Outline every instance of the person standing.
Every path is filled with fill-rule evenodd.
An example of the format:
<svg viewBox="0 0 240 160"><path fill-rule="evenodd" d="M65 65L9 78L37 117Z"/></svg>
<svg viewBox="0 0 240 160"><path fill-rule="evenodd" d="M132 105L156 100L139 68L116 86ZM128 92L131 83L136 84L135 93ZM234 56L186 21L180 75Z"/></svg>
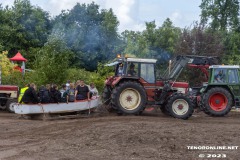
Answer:
<svg viewBox="0 0 240 160"><path fill-rule="evenodd" d="M90 95L89 88L85 85L83 80L80 80L78 86L76 88L75 94L76 100L83 100L87 99L90 100Z"/></svg>

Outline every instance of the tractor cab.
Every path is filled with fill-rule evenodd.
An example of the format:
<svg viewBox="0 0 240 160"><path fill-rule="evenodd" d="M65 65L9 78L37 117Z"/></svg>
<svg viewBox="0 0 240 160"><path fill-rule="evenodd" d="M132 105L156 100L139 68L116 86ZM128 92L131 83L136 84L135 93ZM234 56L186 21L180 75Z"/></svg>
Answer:
<svg viewBox="0 0 240 160"><path fill-rule="evenodd" d="M108 85L116 85L120 80L125 79L140 79L146 83L155 83L156 79L155 72L155 65L157 61L156 59L151 59L133 58L129 58L121 57L112 63L107 64L106 66L115 66L115 72L114 76L108 79L107 82Z"/></svg>
<svg viewBox="0 0 240 160"><path fill-rule="evenodd" d="M210 75L209 84L224 84L235 85L239 84L239 66L235 65L213 65L209 67L210 71Z"/></svg>

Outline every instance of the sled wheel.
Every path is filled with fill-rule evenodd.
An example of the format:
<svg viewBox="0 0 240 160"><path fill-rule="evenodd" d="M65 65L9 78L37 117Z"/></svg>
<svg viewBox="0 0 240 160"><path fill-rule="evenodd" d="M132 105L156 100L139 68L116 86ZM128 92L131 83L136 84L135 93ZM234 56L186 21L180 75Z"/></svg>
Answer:
<svg viewBox="0 0 240 160"><path fill-rule="evenodd" d="M6 104L6 108L10 113L14 113L15 112L14 109L14 105L17 104L17 99L8 99L7 103Z"/></svg>

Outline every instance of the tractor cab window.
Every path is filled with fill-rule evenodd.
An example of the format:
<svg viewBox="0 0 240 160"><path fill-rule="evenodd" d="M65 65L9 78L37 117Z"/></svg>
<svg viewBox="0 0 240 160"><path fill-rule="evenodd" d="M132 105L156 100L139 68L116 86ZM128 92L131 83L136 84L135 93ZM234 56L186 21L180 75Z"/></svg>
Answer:
<svg viewBox="0 0 240 160"><path fill-rule="evenodd" d="M228 72L228 82L231 83L239 83L238 77L238 73L236 69L229 69Z"/></svg>
<svg viewBox="0 0 240 160"><path fill-rule="evenodd" d="M128 62L127 76L138 76L138 63L134 63L130 62L129 64Z"/></svg>
<svg viewBox="0 0 240 160"><path fill-rule="evenodd" d="M141 71L141 77L146 81L149 83L155 83L155 77L154 68L154 64L141 64L141 68L140 73Z"/></svg>
<svg viewBox="0 0 240 160"><path fill-rule="evenodd" d="M226 69L221 69L223 68L219 69L215 69L214 72L214 82L217 83L225 83L226 81Z"/></svg>

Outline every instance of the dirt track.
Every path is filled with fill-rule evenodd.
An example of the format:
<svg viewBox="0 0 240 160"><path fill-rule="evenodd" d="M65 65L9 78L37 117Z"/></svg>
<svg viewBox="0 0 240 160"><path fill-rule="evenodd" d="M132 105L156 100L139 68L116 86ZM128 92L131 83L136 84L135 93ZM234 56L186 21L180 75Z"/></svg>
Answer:
<svg viewBox="0 0 240 160"><path fill-rule="evenodd" d="M145 112L142 116L117 116L113 114L102 116L87 118L47 121L19 119L15 115L1 111L0 116L0 140L0 160L29 160L33 159L42 160L48 159L52 160L56 159L65 160L71 159L94 160L117 159L121 160L132 159L156 159L160 160L169 159L206 159L204 158L199 158L199 154L203 153L206 157L209 154L217 154L221 153L226 154L227 158L214 158L217 159L240 159L240 149L224 151L214 150L188 150L186 146L240 146L240 112L231 112L227 117L213 118L201 113L196 113L187 121L175 119L165 116L159 112L150 114Z"/></svg>

